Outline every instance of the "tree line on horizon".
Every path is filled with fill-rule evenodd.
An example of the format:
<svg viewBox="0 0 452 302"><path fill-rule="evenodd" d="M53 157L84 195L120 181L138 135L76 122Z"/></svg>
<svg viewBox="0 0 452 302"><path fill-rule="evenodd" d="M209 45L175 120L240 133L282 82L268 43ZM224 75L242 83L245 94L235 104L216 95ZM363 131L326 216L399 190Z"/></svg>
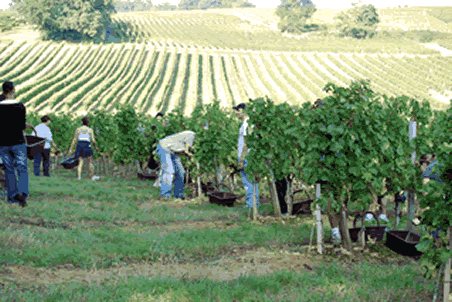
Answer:
<svg viewBox="0 0 452 302"><path fill-rule="evenodd" d="M63 1L49 0L11 0L10 9L17 11L18 17L34 27L40 32L42 40L70 40L74 42L91 41L97 43L106 42L110 35L115 36L128 24L117 24L112 21L112 14L123 11L128 12L152 10L175 10L176 6L167 2L153 7L151 0L67 0ZM380 21L375 7L371 4L366 5L361 2L353 4L353 8L341 13L336 19L336 27L342 35L360 39L373 37L376 33L376 27ZM280 19L278 25L279 31L295 34L300 34L311 30L327 29L314 24L307 24L309 20L317 10L312 0L281 0L281 4L277 8L275 13ZM228 7L251 7L255 6L246 0L180 0L177 10L206 9Z"/></svg>

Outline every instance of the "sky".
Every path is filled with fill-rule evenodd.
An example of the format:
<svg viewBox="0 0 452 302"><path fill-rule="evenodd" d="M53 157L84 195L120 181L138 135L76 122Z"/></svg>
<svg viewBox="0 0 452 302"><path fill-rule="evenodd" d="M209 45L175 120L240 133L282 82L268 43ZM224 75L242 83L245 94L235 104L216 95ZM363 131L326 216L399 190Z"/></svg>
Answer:
<svg viewBox="0 0 452 302"><path fill-rule="evenodd" d="M448 6L452 5L452 0L428 0L430 1L422 0L363 0L364 3L369 3L374 4L374 6L378 8L395 7L399 5L403 6L407 5L412 6ZM319 8L350 8L352 2L358 2L358 0L313 0L314 4ZM248 0L259 8L275 8L282 2L279 0ZM180 0L154 0L151 2L155 5L165 2L168 2L175 5L179 4ZM6 8L11 0L0 0L0 8Z"/></svg>

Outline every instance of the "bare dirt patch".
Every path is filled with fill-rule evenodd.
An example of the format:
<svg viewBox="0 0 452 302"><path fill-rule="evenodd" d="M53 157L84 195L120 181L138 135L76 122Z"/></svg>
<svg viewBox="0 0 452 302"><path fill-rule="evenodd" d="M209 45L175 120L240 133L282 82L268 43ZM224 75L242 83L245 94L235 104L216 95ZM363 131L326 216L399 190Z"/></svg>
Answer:
<svg viewBox="0 0 452 302"><path fill-rule="evenodd" d="M153 263L140 263L108 269L79 269L68 266L56 269L42 268L34 268L26 266L6 265L0 273L5 281L18 282L24 286L31 285L46 285L64 282L98 283L106 279L114 278L107 283L116 283L116 281L127 279L127 276L144 276L150 278L154 278L158 276L172 276L179 279L185 278L192 279L206 278L219 281L229 281L244 275L253 275L262 276L283 270L290 271L311 271L321 259L320 257L303 255L299 253L281 252L282 253L268 251L263 248L253 251L248 251L233 258L224 257L219 260L202 264L196 263L165 263L161 261Z"/></svg>

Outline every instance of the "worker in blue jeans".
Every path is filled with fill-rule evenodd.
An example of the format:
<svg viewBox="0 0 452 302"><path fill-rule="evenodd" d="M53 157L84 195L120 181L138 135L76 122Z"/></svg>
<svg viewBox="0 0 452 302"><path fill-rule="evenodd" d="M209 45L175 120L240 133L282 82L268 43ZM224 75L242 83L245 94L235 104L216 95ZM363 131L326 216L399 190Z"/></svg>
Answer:
<svg viewBox="0 0 452 302"><path fill-rule="evenodd" d="M192 157L193 153L191 152L196 134L191 131L184 131L167 137L159 141L156 150L160 160L162 172L162 177L160 185L160 192L161 200L169 200L171 197L172 186L174 180L174 198L184 199L184 182L185 170L178 155L186 155Z"/></svg>
<svg viewBox="0 0 452 302"><path fill-rule="evenodd" d="M3 92L0 96L0 129L5 129L0 138L0 157L3 162L7 192L7 201L10 203L19 203L20 206L24 207L27 206L26 199L29 195L29 179L27 157L27 148L23 130L34 127L30 124L26 122L26 107L21 103L14 100L15 88L13 82L5 81L2 87Z"/></svg>
<svg viewBox="0 0 452 302"><path fill-rule="evenodd" d="M431 180L435 180L442 184L444 184L444 183L441 178L441 173L438 168L442 168L444 166L436 160L433 160L433 162L429 163L427 167L424 169L422 167L422 162L421 165L421 170L424 170L422 176L423 181L424 180L428 179L429 180L424 183L426 183ZM439 231L444 230L442 227L438 227L437 231L432 231L431 234L435 239L437 239L439 235ZM443 195L444 199L446 199L446 195Z"/></svg>
<svg viewBox="0 0 452 302"><path fill-rule="evenodd" d="M245 173L244 169L247 165L247 160L245 159L251 149L247 148L245 141L245 135L247 134L248 122L249 117L244 112L246 105L242 103L235 107L233 107L238 117L242 121L242 125L239 131L238 146L238 169L240 172L246 193L245 199L246 203L245 207L251 210L253 207L253 195L257 196L256 197L256 206L260 208L259 197L258 184L249 179L249 176Z"/></svg>

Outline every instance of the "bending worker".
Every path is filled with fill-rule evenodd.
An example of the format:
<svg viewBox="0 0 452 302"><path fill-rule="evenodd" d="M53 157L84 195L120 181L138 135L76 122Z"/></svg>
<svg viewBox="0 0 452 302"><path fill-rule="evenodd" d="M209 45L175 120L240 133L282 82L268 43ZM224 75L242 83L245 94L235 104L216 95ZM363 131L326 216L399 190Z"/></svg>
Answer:
<svg viewBox="0 0 452 302"><path fill-rule="evenodd" d="M184 199L184 182L185 170L181 162L179 155L183 155L193 157L192 149L194 140L196 135L193 131L184 131L179 133L169 136L159 141L156 150L159 157L160 158L161 168L163 172L160 184L160 194L161 200L169 200L171 197L172 185L174 180L174 198L179 198ZM175 180L173 178L173 174L175 174Z"/></svg>

